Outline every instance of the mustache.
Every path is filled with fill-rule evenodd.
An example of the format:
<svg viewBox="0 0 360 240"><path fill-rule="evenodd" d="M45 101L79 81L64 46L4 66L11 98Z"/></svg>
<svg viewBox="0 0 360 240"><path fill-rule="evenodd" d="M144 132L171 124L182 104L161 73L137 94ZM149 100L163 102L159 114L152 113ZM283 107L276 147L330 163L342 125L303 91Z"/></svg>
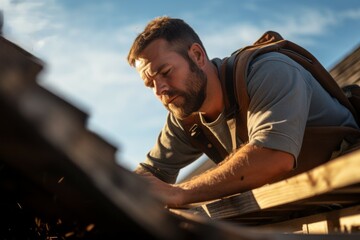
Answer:
<svg viewBox="0 0 360 240"><path fill-rule="evenodd" d="M164 92L162 96L162 103L163 101L164 105L168 105L171 100L176 96L180 96L184 95L182 91L176 90L169 90L165 92Z"/></svg>

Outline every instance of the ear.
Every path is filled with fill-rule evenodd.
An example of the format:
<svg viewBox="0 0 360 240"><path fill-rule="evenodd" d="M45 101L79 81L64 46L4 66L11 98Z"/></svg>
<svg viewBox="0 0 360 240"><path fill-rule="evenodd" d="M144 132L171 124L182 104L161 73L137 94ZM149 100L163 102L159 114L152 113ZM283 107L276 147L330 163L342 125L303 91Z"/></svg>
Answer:
<svg viewBox="0 0 360 240"><path fill-rule="evenodd" d="M189 56L194 62L195 63L201 68L205 65L206 59L206 55L204 49L197 43L193 43L189 50L188 51Z"/></svg>

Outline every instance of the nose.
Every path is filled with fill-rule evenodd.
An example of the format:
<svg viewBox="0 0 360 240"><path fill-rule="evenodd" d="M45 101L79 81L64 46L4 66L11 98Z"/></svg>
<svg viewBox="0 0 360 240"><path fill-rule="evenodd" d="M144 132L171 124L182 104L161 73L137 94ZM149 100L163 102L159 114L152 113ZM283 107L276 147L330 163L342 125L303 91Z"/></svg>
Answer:
<svg viewBox="0 0 360 240"><path fill-rule="evenodd" d="M168 91L169 87L167 83L165 82L167 81L165 81L160 78L157 78L153 80L154 87L154 91L157 96L161 96L162 95Z"/></svg>

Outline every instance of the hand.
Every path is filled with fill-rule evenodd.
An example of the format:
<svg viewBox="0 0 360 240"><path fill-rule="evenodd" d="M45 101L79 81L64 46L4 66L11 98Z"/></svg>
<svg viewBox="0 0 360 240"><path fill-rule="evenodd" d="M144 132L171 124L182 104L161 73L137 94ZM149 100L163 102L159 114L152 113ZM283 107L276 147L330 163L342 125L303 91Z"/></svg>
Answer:
<svg viewBox="0 0 360 240"><path fill-rule="evenodd" d="M150 185L149 184L149 189L151 194L155 195L155 197L159 198L161 202L163 202L166 207L171 208L177 208L181 206L182 204L182 195L184 191L184 190L179 187L175 185L169 184L162 181L150 173L145 173L147 174L141 174L141 178L142 176Z"/></svg>

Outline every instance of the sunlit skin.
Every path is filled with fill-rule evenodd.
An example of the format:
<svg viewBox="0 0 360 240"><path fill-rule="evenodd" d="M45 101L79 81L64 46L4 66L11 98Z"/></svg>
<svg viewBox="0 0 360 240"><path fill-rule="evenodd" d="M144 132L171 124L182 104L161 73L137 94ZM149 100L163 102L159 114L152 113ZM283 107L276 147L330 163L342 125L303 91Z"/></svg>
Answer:
<svg viewBox="0 0 360 240"><path fill-rule="evenodd" d="M198 112L205 99L206 95L207 78L203 71L199 68L192 62L190 62L191 67L191 71L187 75L187 76L181 81L185 83L184 90L177 88L172 86L164 87L168 82L171 82L173 74L177 72L174 67L167 66L163 71L156 75L156 79L152 79L152 77L145 73L145 78L144 82L150 87L154 89L154 93L155 93L166 108L175 115L178 119L183 119L189 116L194 112Z"/></svg>
<svg viewBox="0 0 360 240"><path fill-rule="evenodd" d="M150 184L150 190L168 207L180 207L185 204L210 200L256 188L272 181L287 173L292 169L294 162L293 156L288 153L247 144L235 152L216 167L186 182L178 184L167 184L149 173L139 172ZM208 122L215 120L223 110L224 104L220 81L218 77L217 69L207 57L200 45L195 43L189 48L188 55L196 65L205 75L205 79L197 79L201 76L191 71L190 66L186 59L171 48L168 42L159 38L146 47L136 62L136 68L146 85L152 88L155 94L168 110L173 112L177 116L183 117L187 115L183 110L188 103L182 94L188 91L190 87L189 82L200 83L206 79L205 96L200 107L196 112L202 112ZM199 93L201 88L200 84L193 94Z"/></svg>
<svg viewBox="0 0 360 240"><path fill-rule="evenodd" d="M178 108L189 103L185 101L184 97L176 94L177 91L186 93L197 87L192 83L199 82L188 77L199 77L189 69L189 63L178 53L171 49L170 45L162 38L151 43L143 52L140 57L136 62L136 68L144 82L146 86L153 88L154 93L161 102L171 111L178 112ZM197 111L204 113L206 118L213 121L221 112L223 108L222 93L220 83L217 77L217 71L215 67L211 62L205 61L203 49L198 44L194 44L189 50L189 55L199 69L205 73L210 71L212 75L205 75L207 84L206 85L206 99ZM190 87L188 83L193 80ZM169 96L173 91L175 94Z"/></svg>

